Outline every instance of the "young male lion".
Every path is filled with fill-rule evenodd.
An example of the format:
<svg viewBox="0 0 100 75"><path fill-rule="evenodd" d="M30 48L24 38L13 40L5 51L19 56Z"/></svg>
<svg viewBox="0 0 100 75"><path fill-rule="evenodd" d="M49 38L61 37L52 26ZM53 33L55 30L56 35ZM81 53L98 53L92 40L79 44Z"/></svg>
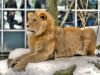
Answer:
<svg viewBox="0 0 100 75"><path fill-rule="evenodd" d="M28 16L27 29L29 33L28 34L28 43L30 51L30 52L14 60L10 63L12 67L13 67L17 70L21 70L21 69L25 68L25 67L28 63L29 62L33 62L33 63L42 61L47 60L51 57L55 56L53 57L56 58L54 57L59 57L74 56L75 54L86 55L95 55L96 40L96 36L94 31L93 30L88 28L86 29L81 30L80 28L68 27L63 28L59 27L56 27L55 24L53 17L48 13L45 11L36 11L35 13L31 12L28 13Z"/></svg>

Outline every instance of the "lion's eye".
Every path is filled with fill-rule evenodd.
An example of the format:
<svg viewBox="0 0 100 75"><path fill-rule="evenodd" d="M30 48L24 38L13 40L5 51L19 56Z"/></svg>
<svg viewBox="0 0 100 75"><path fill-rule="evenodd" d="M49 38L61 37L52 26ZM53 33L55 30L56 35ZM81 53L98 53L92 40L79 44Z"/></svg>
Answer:
<svg viewBox="0 0 100 75"><path fill-rule="evenodd" d="M38 20L34 19L33 18L33 22Z"/></svg>

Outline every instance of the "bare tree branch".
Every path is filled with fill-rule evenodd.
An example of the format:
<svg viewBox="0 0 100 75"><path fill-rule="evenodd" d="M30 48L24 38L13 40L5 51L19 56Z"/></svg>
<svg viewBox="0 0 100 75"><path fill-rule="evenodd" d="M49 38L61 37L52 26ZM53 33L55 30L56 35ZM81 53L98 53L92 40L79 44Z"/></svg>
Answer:
<svg viewBox="0 0 100 75"><path fill-rule="evenodd" d="M87 13L87 12L86 10L84 14L84 15L86 19ZM88 0L87 0L86 7L87 10L88 8Z"/></svg>
<svg viewBox="0 0 100 75"><path fill-rule="evenodd" d="M83 27L84 29L86 25L84 14L84 12L83 14L81 10L80 12L79 10L78 15L82 23ZM79 5L77 5L79 9L80 11L80 9Z"/></svg>
<svg viewBox="0 0 100 75"><path fill-rule="evenodd" d="M73 6L75 1L73 0L71 3L70 7L69 5L69 10L67 11L66 9L66 13L64 17L62 22L61 22L60 26L63 27L64 24L69 15L70 11L71 11L72 7Z"/></svg>
<svg viewBox="0 0 100 75"><path fill-rule="evenodd" d="M84 8L82 0L80 0L81 5L84 10Z"/></svg>

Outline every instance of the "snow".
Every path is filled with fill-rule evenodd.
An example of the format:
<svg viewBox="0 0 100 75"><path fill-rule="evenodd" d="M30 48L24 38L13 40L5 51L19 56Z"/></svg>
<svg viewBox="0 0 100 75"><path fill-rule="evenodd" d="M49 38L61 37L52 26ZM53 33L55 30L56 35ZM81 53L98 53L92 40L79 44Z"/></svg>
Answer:
<svg viewBox="0 0 100 75"><path fill-rule="evenodd" d="M1 75L53 75L54 72L58 70L62 70L65 69L74 64L78 65L77 66L76 70L74 71L74 75L100 75L100 70L99 70L94 66L95 65L90 62L95 61L96 63L99 59L100 62L100 58L98 57L93 56L95 57L90 56L92 57L88 56L89 57L85 56L80 56L82 57L74 57L62 58L58 58L54 60L49 61L45 61L37 63L30 63L26 66L25 71L17 72L18 71L14 72L10 67L8 70L7 64L7 60L4 60L0 61L0 71Z"/></svg>
<svg viewBox="0 0 100 75"><path fill-rule="evenodd" d="M65 10L65 6L58 6L58 10L61 11Z"/></svg>
<svg viewBox="0 0 100 75"><path fill-rule="evenodd" d="M10 53L8 58L10 59L14 59L20 56L30 52L30 51L31 50L22 48L18 48L10 52Z"/></svg>
<svg viewBox="0 0 100 75"><path fill-rule="evenodd" d="M99 70L95 67L90 64L86 64L88 65L84 65L83 67L78 67L74 73L74 75L100 75L100 70Z"/></svg>
<svg viewBox="0 0 100 75"><path fill-rule="evenodd" d="M3 60L1 61L0 62L0 75L3 74L1 75L5 75L6 71L7 73L8 68L7 64L7 60Z"/></svg>

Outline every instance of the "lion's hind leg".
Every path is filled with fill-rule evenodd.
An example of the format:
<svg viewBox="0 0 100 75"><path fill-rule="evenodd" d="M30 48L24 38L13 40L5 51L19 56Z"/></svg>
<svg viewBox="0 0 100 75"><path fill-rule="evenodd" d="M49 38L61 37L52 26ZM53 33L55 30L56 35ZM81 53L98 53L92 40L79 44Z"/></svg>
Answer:
<svg viewBox="0 0 100 75"><path fill-rule="evenodd" d="M91 42L90 44L87 51L87 55L95 55L96 45L95 40L92 44Z"/></svg>
<svg viewBox="0 0 100 75"><path fill-rule="evenodd" d="M84 29L83 32L84 37L84 41L83 48L84 46L83 50L86 51L87 55L95 55L96 45L96 35L94 31L92 30L94 29Z"/></svg>

